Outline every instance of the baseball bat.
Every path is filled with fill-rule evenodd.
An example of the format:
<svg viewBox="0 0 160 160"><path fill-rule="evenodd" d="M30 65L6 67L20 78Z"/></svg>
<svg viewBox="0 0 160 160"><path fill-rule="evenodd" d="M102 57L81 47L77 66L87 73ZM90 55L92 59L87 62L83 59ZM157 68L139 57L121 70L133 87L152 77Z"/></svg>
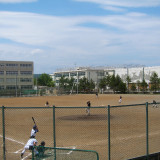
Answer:
<svg viewBox="0 0 160 160"><path fill-rule="evenodd" d="M36 125L36 123L34 119L34 117L32 117L32 119L35 125Z"/></svg>

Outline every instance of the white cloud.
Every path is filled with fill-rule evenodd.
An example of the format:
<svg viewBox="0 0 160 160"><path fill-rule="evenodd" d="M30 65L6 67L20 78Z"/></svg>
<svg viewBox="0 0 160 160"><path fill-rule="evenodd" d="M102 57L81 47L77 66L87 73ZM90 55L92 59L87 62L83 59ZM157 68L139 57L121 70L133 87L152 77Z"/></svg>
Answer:
<svg viewBox="0 0 160 160"><path fill-rule="evenodd" d="M35 68L36 72L40 71L44 72L53 70L52 66L70 65L76 63L75 62L88 65L98 63L100 64L117 62L123 56L127 62L132 62L144 56L150 56L150 53L158 58L160 49L160 42L159 38L160 34L160 18L155 17L151 17L145 14L137 13L131 13L123 15L97 16L79 16L63 17L49 16L31 13L9 12L0 12L0 40L5 39L10 41L10 44L0 44L0 59L4 60L33 60L39 68ZM95 26L85 27L86 23L102 24L105 27L93 27ZM132 58L127 59L128 53ZM147 63L151 63L151 59L149 59Z"/></svg>
<svg viewBox="0 0 160 160"><path fill-rule="evenodd" d="M149 7L160 6L160 0L75 0L73 1L86 2L97 3L97 4L109 6L125 7Z"/></svg>
<svg viewBox="0 0 160 160"><path fill-rule="evenodd" d="M34 2L39 1L37 0L0 0L0 3L21 3Z"/></svg>

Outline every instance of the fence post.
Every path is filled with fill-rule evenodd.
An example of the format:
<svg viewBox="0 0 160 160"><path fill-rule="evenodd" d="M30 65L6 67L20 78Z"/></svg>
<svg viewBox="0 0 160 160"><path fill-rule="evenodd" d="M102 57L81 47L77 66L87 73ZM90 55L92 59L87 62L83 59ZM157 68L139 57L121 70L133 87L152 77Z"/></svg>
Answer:
<svg viewBox="0 0 160 160"><path fill-rule="evenodd" d="M2 123L3 137L3 160L6 160L6 156L5 151L6 151L5 142L5 108L6 107L2 106Z"/></svg>
<svg viewBox="0 0 160 160"><path fill-rule="evenodd" d="M110 151L111 153L110 144L110 105L108 105L108 160L110 160Z"/></svg>
<svg viewBox="0 0 160 160"><path fill-rule="evenodd" d="M56 148L56 128L55 125L56 125L55 120L55 106L53 104L53 134L54 142L53 142L54 144L54 148ZM54 151L54 160L56 160L56 149Z"/></svg>
<svg viewBox="0 0 160 160"><path fill-rule="evenodd" d="M148 116L148 102L146 102L146 154L147 160L149 160L149 129Z"/></svg>

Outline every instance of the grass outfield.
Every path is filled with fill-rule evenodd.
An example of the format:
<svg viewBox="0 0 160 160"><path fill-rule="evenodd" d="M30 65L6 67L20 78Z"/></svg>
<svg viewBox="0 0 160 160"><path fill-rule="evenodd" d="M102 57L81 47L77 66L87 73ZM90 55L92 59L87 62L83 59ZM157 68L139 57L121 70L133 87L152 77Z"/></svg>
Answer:
<svg viewBox="0 0 160 160"><path fill-rule="evenodd" d="M86 116L85 109L83 108L78 109L73 107L78 107L86 106L86 102L90 99L92 107L112 105L110 106L115 106L119 105L119 99L120 95L116 94L103 95L99 95L98 98L94 95L86 95L81 95L56 96L42 97L31 97L9 98L0 98L0 106L15 107L43 107L38 109L6 109L5 112L6 150L7 148L6 157L7 160L15 160L20 159L20 154L30 135L30 131L33 126L32 116L34 117L39 128L39 133L37 133L36 137L39 143L43 140L46 142L46 146L51 147L53 146L53 109L44 107L47 100L51 106L54 105L57 107L72 107L74 109L56 108L56 146L59 147L78 149L96 150L99 154L101 160L107 159L108 142L107 113L107 108L91 108L91 116ZM145 142L146 138L146 127L145 123L146 119L145 106L134 106L128 107L111 108L111 159L116 160L130 158L146 154ZM159 122L160 108L154 108L149 105L149 142L150 146L149 148L151 153L160 151L160 127ZM159 103L159 95L126 95L122 95L122 101L121 105L140 104L147 102L152 103L154 98ZM26 152L23 159L30 159L30 153ZM2 126L0 129L0 144L2 144ZM0 151L0 159L2 159L3 151L1 146ZM2 117L0 120L0 124L2 124Z"/></svg>

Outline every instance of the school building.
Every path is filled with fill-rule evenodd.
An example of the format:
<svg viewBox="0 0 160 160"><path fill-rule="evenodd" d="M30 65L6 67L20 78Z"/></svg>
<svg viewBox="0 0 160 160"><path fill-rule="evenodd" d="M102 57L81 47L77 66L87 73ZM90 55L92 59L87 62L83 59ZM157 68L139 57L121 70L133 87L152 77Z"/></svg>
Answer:
<svg viewBox="0 0 160 160"><path fill-rule="evenodd" d="M33 89L34 81L33 75L33 71L34 65L33 67L33 62L23 61L0 61L0 90L9 89L9 90L22 89Z"/></svg>

